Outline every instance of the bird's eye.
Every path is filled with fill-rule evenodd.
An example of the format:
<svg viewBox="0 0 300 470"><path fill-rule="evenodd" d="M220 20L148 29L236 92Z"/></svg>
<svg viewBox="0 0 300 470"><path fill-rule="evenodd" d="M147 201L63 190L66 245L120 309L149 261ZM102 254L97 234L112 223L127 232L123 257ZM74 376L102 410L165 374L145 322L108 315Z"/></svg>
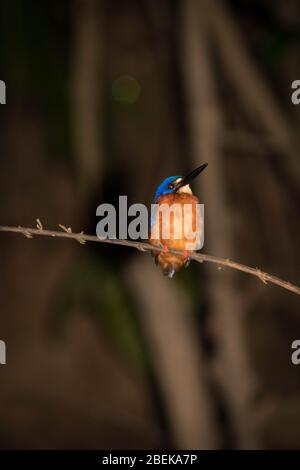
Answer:
<svg viewBox="0 0 300 470"><path fill-rule="evenodd" d="M173 183L169 183L168 185L168 189L172 190L173 188L174 190L174 184Z"/></svg>

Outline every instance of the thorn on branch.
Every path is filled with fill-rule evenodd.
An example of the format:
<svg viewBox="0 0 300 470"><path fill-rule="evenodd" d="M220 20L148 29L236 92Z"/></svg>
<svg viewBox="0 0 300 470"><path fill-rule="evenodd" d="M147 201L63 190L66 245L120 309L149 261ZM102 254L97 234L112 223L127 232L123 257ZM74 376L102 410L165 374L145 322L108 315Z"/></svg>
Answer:
<svg viewBox="0 0 300 470"><path fill-rule="evenodd" d="M71 227L68 227L68 228L65 226L61 224L58 224L60 228L64 231L68 233L72 233L72 231Z"/></svg>
<svg viewBox="0 0 300 470"><path fill-rule="evenodd" d="M142 246L136 246L136 247L139 251L144 252L149 251L146 249Z"/></svg>
<svg viewBox="0 0 300 470"><path fill-rule="evenodd" d="M81 244L85 244L86 242L86 240L82 237L84 236L84 232L82 231L81 231L77 239L77 241ZM83 236L80 236L81 235Z"/></svg>
<svg viewBox="0 0 300 470"><path fill-rule="evenodd" d="M22 234L27 238L33 238L32 234L27 230L20 226L17 227L20 229Z"/></svg>
<svg viewBox="0 0 300 470"><path fill-rule="evenodd" d="M39 218L36 219L37 223L36 225L37 229L42 231L43 230L43 226Z"/></svg>
<svg viewBox="0 0 300 470"><path fill-rule="evenodd" d="M266 276L265 273L264 273L258 268L256 268L257 275L261 281L265 284L267 284Z"/></svg>

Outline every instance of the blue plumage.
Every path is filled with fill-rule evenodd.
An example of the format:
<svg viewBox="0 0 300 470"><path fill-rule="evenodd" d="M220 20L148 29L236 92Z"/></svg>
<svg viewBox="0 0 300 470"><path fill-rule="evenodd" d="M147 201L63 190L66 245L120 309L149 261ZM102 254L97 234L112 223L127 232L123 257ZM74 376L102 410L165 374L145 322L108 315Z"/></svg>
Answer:
<svg viewBox="0 0 300 470"><path fill-rule="evenodd" d="M164 180L159 186L156 191L154 198L154 203L157 204L160 197L161 196L165 194L170 194L175 192L176 191L175 187L171 188L169 188L169 185L175 182L178 179L183 177L180 176L171 176L169 177L164 179Z"/></svg>
<svg viewBox="0 0 300 470"><path fill-rule="evenodd" d="M161 184L158 187L155 193L154 200L154 204L158 204L159 203L159 199L162 195L169 194L176 192L175 186L174 188L167 187L178 179L182 177L178 176L171 176L166 178L165 178ZM151 211L151 219L150 223L152 227L155 220L157 211L157 207L153 207Z"/></svg>

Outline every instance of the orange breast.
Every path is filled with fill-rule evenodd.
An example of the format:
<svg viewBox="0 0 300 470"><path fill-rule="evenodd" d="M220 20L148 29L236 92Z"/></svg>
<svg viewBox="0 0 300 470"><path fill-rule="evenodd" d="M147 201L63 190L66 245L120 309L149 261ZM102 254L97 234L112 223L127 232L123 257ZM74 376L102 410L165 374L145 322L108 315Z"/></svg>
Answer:
<svg viewBox="0 0 300 470"><path fill-rule="evenodd" d="M178 250L191 250L195 249L199 240L199 232L196 225L197 204L199 204L199 200L196 196L183 193L175 193L161 196L158 202L155 213L153 215L153 222L151 228L150 244L159 245L166 245L170 248Z"/></svg>
<svg viewBox="0 0 300 470"><path fill-rule="evenodd" d="M149 240L152 245L159 246L166 246L172 249L184 251L191 251L197 249L199 245L200 234L197 228L197 205L199 201L197 197L193 195L182 193L162 195L159 200L152 218L151 235ZM164 271L168 265L173 266L175 271L179 270L183 263L183 257L174 255L170 253L162 253L158 255L154 253L157 258L158 262L162 267Z"/></svg>

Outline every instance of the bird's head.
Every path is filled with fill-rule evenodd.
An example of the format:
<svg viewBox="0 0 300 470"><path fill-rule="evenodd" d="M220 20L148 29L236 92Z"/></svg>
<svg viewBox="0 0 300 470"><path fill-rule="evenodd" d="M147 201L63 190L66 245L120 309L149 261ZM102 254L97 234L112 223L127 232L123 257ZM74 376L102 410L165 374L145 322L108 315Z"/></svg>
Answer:
<svg viewBox="0 0 300 470"><path fill-rule="evenodd" d="M179 176L171 176L164 179L157 189L155 195L154 200L155 204L162 195L178 193L183 192L188 194L192 194L191 187L190 189L189 183L203 171L207 167L207 162L194 170L185 177Z"/></svg>

